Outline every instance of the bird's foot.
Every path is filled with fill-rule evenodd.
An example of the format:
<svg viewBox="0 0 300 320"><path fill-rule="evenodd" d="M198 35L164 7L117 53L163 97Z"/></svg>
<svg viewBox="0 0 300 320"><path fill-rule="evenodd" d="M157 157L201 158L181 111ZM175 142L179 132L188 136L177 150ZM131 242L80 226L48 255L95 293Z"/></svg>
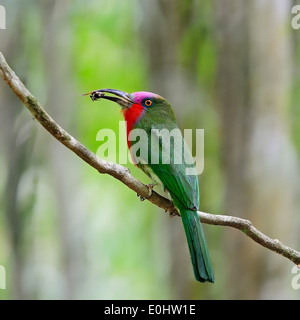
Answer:
<svg viewBox="0 0 300 320"><path fill-rule="evenodd" d="M172 210L171 208L171 212L170 210L165 210L165 213L168 213L170 218L177 216L181 216L180 215L175 207L174 206Z"/></svg>
<svg viewBox="0 0 300 320"><path fill-rule="evenodd" d="M150 198L152 194L152 191L155 185L156 184L148 184L146 185L148 188L148 195L145 197L142 196L138 194L137 195L140 199L140 201L143 201Z"/></svg>

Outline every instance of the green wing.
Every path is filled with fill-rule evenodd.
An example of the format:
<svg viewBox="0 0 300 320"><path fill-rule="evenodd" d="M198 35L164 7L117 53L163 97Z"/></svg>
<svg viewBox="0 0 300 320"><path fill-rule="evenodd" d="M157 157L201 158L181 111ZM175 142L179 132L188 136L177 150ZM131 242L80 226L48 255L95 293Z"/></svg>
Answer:
<svg viewBox="0 0 300 320"><path fill-rule="evenodd" d="M153 172L156 177L151 177L155 180L157 176L165 188L169 191L174 203L178 207L182 207L192 209L199 209L199 191L198 180L195 168L193 175L186 175L186 168L194 168L191 154L185 142L179 129L175 125L166 129L168 131L162 131L163 128L150 128L152 129L157 129L147 135L152 137L148 141L148 164L139 164L139 167L149 175L153 176ZM168 136L167 132L172 132L175 138ZM153 163L153 159L158 159L157 163Z"/></svg>

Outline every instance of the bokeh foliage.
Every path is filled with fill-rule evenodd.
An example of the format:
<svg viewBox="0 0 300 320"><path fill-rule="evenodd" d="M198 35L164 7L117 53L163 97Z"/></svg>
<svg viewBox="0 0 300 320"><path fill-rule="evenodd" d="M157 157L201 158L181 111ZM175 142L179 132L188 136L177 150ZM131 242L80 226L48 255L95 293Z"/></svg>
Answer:
<svg viewBox="0 0 300 320"><path fill-rule="evenodd" d="M195 283L185 242L178 244L173 232L182 232L179 218L171 219L159 209L147 202L140 202L134 193L110 176L100 175L61 146L43 130L10 92L4 83L0 82L1 129L0 150L0 264L5 266L7 273L7 290L0 290L0 299L30 298L47 299L161 299L190 298L227 299L228 283L227 274L234 262L225 259L231 243L225 237L231 230L205 226L216 277L216 285ZM32 0L24 1L2 1L7 11L7 30L0 30L0 46L10 65L60 125L96 154L100 143L95 137L101 128L112 128L117 134L117 147L125 141L119 141L119 122L122 118L119 107L107 101L93 102L80 94L102 88L114 88L130 92L143 90L167 92L166 88L156 88L151 63L151 52L155 51L155 41L150 43L144 22L151 17L153 26L164 19L164 6L168 6L167 1L153 1L153 8L161 13L154 18L145 10L148 0L101 0L72 1ZM179 103L174 95L166 96L173 106L181 128L205 128L205 169L200 178L201 210L213 213L223 213L227 193L225 180L226 170L222 161L222 118L217 87L219 62L218 25L216 21L217 1L200 0L176 1L172 8L179 32L175 38L176 50L174 66L193 84L188 88L198 92L192 99L186 88L179 85L173 89L182 97L185 93L187 103ZM299 70L299 35L293 32L293 76L286 123L290 131L293 144L299 155ZM253 297L272 297L272 282L275 276L265 275L271 285L261 289L262 294ZM131 164L127 164L133 175L145 183L149 182L148 178ZM283 291L295 297L295 293L287 282ZM297 215L295 226L300 223ZM277 263L282 263L278 256Z"/></svg>

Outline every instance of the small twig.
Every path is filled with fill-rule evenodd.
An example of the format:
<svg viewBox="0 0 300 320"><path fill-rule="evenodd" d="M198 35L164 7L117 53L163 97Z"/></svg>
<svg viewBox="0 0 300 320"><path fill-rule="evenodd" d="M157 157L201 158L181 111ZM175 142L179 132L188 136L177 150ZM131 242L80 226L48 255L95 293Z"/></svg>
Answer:
<svg viewBox="0 0 300 320"><path fill-rule="evenodd" d="M241 231L253 240L259 244L270 250L275 252L285 257L296 264L300 267L300 253L294 249L286 246L281 243L278 239L273 239L264 234L253 226L252 222L248 220L236 217L223 215L214 215L202 212L198 212L201 222L213 225L227 226L235 228Z"/></svg>
<svg viewBox="0 0 300 320"><path fill-rule="evenodd" d="M0 53L0 75L16 95L43 127L59 141L79 156L83 160L96 169L99 173L108 174L119 180L131 189L154 204L167 211L172 213L172 215L179 215L176 209L170 201L157 193L154 190L149 198L149 188L131 175L129 169L117 164L102 160L84 146L56 123L46 112L35 98L10 68L1 52ZM300 266L300 252L286 246L276 239L272 239L255 228L250 221L236 217L210 214L202 212L198 212L200 218L203 223L214 225L229 226L240 230L253 240L263 246L285 257L296 264Z"/></svg>

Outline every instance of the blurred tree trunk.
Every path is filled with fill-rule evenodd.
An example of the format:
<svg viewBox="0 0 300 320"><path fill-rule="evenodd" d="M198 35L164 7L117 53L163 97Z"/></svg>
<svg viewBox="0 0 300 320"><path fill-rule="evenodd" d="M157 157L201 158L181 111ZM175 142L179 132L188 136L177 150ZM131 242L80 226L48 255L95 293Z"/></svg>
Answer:
<svg viewBox="0 0 300 320"><path fill-rule="evenodd" d="M10 65L16 69L23 82L29 81L35 85L36 78L41 80L41 74L28 68L33 59L35 67L43 56L45 61L46 83L42 86L47 88L47 108L54 117L67 128L71 126L72 118L72 112L65 107L71 107L72 95L68 94L72 81L67 77L70 73L70 57L69 46L71 39L68 33L66 20L69 2L63 2L43 0L38 4L34 1L29 1L21 5L14 2L7 6L13 27L8 27L3 33L1 40L1 50L7 58ZM2 206L6 215L12 255L11 260L12 271L6 273L11 275L12 287L12 298L17 299L29 299L38 294L43 285L43 281L33 285L28 283L23 275L34 266L28 264L35 254L40 256L41 252L35 252L33 245L34 240L30 232L26 234L28 220L33 212L36 194L34 170L31 164L41 161L46 169L44 154L34 154L33 150L36 125L34 121L28 123L28 113L2 81L1 88L1 136L2 152L6 159L5 166L7 173L5 180L4 194ZM72 161L67 162L69 154L62 146L50 138L46 141L41 137L39 143L38 151L43 144L43 151L49 150L49 158L52 163L53 176L55 183L54 194L57 201L60 240L62 249L61 256L63 260L64 282L58 291L62 293L63 298L74 298L78 292L76 288L83 278L82 260L82 240L80 236L79 207L77 201L75 186L78 181L76 171L72 166ZM43 15L43 28L45 32L41 35L30 29L31 12L36 11ZM41 42L36 41L36 34L40 37ZM26 186L22 184L22 180L27 182ZM50 143L49 148L44 146ZM36 20L34 25L39 25Z"/></svg>
<svg viewBox="0 0 300 320"><path fill-rule="evenodd" d="M216 2L218 58L218 94L222 126L223 160L226 184L226 195L224 213L243 217L249 219L262 231L271 236L291 245L295 242L296 231L293 222L296 217L296 191L298 187L298 170L295 151L290 139L289 124L287 116L291 79L291 40L287 30L291 17L290 12L291 2L279 0L255 0L249 1L223 0ZM230 251L228 258L229 267L228 286L228 298L250 299L263 298L285 298L289 297L290 281L291 264L283 259L250 242L238 232L230 231L227 238L227 245Z"/></svg>
<svg viewBox="0 0 300 320"><path fill-rule="evenodd" d="M63 294L65 299L73 299L77 297L78 292L76 289L83 277L82 255L82 242L80 220L80 213L77 201L80 188L80 183L78 186L78 175L73 156L62 145L52 139L49 142L49 158L53 173L54 190L58 217L58 228L60 242L64 278L63 289ZM46 73L46 81L45 86L47 90L46 94L47 98L46 104L48 109L53 117L66 128L72 128L73 116L72 106L73 96L71 63L70 63L72 55L71 48L72 35L68 27L68 15L70 11L70 1L47 0L43 0L41 4L41 16L43 16L45 34L43 38L43 57Z"/></svg>
<svg viewBox="0 0 300 320"><path fill-rule="evenodd" d="M7 231L10 241L10 250L11 252L9 270L7 273L11 277L6 281L11 281L11 286L9 286L13 299L30 299L24 287L25 280L23 267L26 263L24 253L24 249L27 245L26 236L31 237L25 233L25 231L31 216L33 207L35 190L34 185L26 184L26 191L24 189L24 180L29 171L32 169L32 153L35 131L31 123L23 122L24 110L21 104L3 81L1 81L0 96L1 115L0 120L1 153L5 160L6 176L2 177L4 181L4 193L1 203L7 222ZM27 55L26 51L20 60L19 52L24 52L25 42L22 36L22 31L27 22L27 17L23 13L24 5L20 4L17 8L9 7L10 11L10 22L14 20L14 30L8 28L1 34L1 50L7 58L11 66L18 66L19 74L23 82L27 81Z"/></svg>

